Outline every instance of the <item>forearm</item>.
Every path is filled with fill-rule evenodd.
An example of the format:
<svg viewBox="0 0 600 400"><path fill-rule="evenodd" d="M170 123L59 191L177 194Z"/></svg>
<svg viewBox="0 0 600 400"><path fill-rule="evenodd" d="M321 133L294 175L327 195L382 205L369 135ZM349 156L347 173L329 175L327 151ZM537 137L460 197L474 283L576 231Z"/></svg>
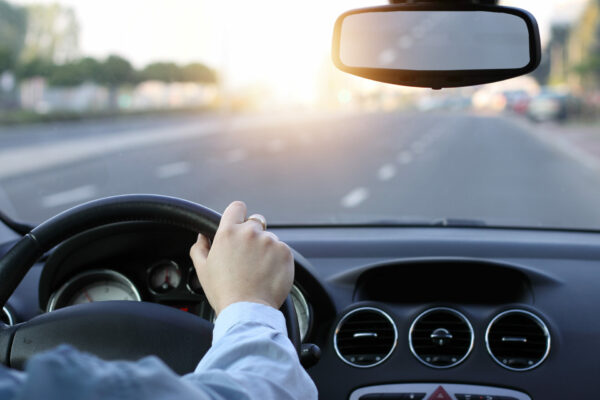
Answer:
<svg viewBox="0 0 600 400"><path fill-rule="evenodd" d="M224 309L215 324L213 346L201 361L195 372L181 378L155 357L147 357L136 362L116 361L108 362L66 346L39 355L31 359L24 374L7 369L0 369L0 398L26 400L34 399L61 400L96 398L187 400L309 400L317 399L317 392L313 382L301 366L294 348L287 338L283 316L280 312L268 306L246 303L236 303Z"/></svg>
<svg viewBox="0 0 600 400"><path fill-rule="evenodd" d="M273 308L256 304L236 303L224 310L216 322L212 347L199 364L196 372L184 378L191 381L200 380L204 383L218 382L215 394L220 390L223 382L229 382L229 389L239 388L239 393L249 400L258 399L297 399L308 400L317 398L316 387L306 372L300 365L296 351L287 336L283 315Z"/></svg>

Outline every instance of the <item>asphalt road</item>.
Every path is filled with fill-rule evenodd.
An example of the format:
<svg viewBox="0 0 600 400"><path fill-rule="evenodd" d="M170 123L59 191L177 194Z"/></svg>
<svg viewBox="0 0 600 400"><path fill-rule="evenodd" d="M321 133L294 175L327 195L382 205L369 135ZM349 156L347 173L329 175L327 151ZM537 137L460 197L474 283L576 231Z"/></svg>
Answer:
<svg viewBox="0 0 600 400"><path fill-rule="evenodd" d="M125 193L157 193L187 198L221 211L233 199L245 200L252 211L264 213L271 223L360 222L397 219L407 222L431 221L446 218L480 220L492 225L511 225L600 228L600 170L579 159L576 152L561 148L530 127L511 118L455 114L382 113L346 114L287 117L281 115L227 118L221 116L167 117L81 123L67 123L0 129L0 208L23 220L39 222L65 209L90 199Z"/></svg>

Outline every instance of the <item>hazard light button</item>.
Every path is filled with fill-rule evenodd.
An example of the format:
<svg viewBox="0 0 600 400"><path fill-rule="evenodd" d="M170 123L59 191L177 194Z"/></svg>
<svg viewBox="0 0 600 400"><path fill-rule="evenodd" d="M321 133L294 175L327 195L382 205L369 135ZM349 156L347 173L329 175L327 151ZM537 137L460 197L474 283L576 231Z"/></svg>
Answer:
<svg viewBox="0 0 600 400"><path fill-rule="evenodd" d="M428 399L429 400L453 400L453 398L446 392L442 386L439 386L432 394Z"/></svg>

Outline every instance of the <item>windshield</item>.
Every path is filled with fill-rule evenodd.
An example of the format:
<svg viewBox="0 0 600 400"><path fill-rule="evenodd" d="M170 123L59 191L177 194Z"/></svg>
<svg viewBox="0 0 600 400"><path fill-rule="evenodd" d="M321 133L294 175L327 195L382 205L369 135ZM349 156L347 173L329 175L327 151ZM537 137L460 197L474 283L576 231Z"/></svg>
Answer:
<svg viewBox="0 0 600 400"><path fill-rule="evenodd" d="M0 0L0 210L19 220L37 223L80 203L105 196L134 193L155 193L185 198L221 211L231 200L244 200L251 211L263 213L271 224L455 223L500 226L600 229L600 0L569 1L553 0L511 2L534 13L540 25L544 54L541 66L530 75L488 85L439 91L394 86L354 77L334 69L330 54L333 25L337 16L348 9L385 3L380 1L355 0L292 2L285 1L103 0Z"/></svg>

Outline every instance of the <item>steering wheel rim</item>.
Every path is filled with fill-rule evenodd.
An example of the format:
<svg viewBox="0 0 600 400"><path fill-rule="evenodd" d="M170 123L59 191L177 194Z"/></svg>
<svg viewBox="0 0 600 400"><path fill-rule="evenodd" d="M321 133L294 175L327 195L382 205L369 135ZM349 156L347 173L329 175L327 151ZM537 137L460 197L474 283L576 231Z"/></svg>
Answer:
<svg viewBox="0 0 600 400"><path fill-rule="evenodd" d="M165 306L149 303L123 304L119 305L100 302L70 307L39 316L13 327L4 327L0 332L0 362L16 368L22 367L27 358L36 353L55 346L45 338L55 333L56 327L60 326L60 338L64 343L65 329L72 334L72 338L81 350L89 350L79 339L82 335L77 335L77 324L67 329L67 321L80 320L90 324L110 324L114 329L134 332L135 336L144 335L144 340L131 341L123 340L116 345L123 345L126 360L154 353L179 373L191 372L201 357L193 362L177 362L181 356L199 357L209 349L212 338L212 324L193 315ZM199 204L177 198L158 195L122 195L88 202L65 211L39 225L15 244L0 260L0 308L4 305L33 264L45 253L62 242L75 235L97 227L119 222L136 221L158 222L201 233L213 240L221 218L220 214ZM281 310L285 315L289 338L299 353L300 347L300 335L297 318L291 298L288 296ZM161 318L179 329L194 331L194 335L179 335L177 347L171 355L162 344L167 338L167 333L160 325ZM187 341L196 351L182 350L182 344ZM139 346L152 347L151 351L129 348ZM140 326L149 324L148 331L140 332ZM158 343L163 354L156 353ZM106 358L120 358L111 353ZM95 355L103 356L96 351L91 350ZM147 335L157 335L155 340ZM90 312L95 319L90 321Z"/></svg>

